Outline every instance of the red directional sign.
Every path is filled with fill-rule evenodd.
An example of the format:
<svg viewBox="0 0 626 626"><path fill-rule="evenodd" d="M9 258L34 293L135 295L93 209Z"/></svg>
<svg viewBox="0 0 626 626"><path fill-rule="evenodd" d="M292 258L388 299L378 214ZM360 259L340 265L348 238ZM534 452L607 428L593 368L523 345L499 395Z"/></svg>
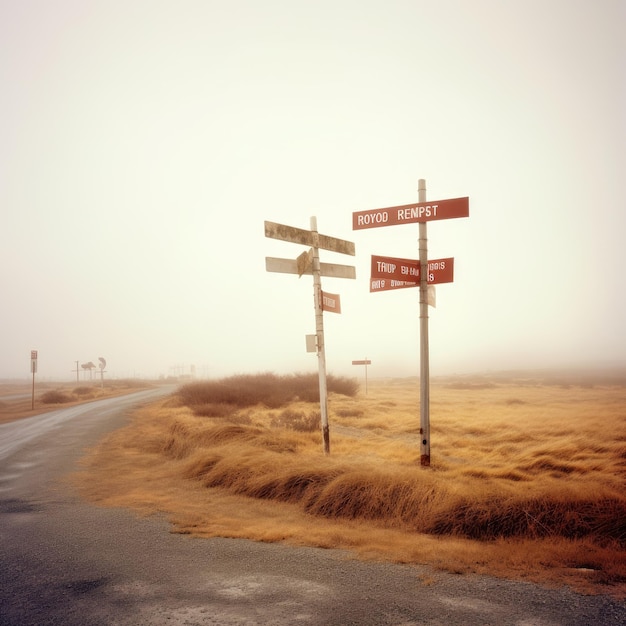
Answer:
<svg viewBox="0 0 626 626"><path fill-rule="evenodd" d="M341 313L341 307L340 296L337 294L333 294L326 292L322 291L322 310L325 311L337 313Z"/></svg>
<svg viewBox="0 0 626 626"><path fill-rule="evenodd" d="M376 256L372 254L371 261L371 269L370 292L419 286L420 277L420 264L418 260ZM454 258L449 258L428 261L428 269L427 284L439 284L453 282L454 270Z"/></svg>
<svg viewBox="0 0 626 626"><path fill-rule="evenodd" d="M353 230L372 228L410 223L465 217L469 217L469 197L423 202L412 204L357 212L353 212Z"/></svg>

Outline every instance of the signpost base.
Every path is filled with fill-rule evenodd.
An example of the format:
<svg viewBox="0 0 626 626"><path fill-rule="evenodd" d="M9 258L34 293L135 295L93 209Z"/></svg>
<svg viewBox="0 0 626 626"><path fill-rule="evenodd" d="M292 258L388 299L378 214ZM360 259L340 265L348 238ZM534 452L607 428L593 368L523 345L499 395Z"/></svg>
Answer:
<svg viewBox="0 0 626 626"><path fill-rule="evenodd" d="M325 424L322 429L323 433L323 450L326 455L330 454L330 444L329 429L329 425Z"/></svg>

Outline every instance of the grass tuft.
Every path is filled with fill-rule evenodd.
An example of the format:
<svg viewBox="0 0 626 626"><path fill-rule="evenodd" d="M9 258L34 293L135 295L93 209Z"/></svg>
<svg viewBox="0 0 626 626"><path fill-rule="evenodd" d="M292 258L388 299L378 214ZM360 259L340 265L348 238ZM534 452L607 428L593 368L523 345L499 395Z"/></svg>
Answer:
<svg viewBox="0 0 626 626"><path fill-rule="evenodd" d="M63 404L68 403L73 401L72 397L66 393L56 390L50 390L41 395L41 401L45 404Z"/></svg>
<svg viewBox="0 0 626 626"><path fill-rule="evenodd" d="M315 411L308 413L301 411L297 411L290 409L285 409L276 417L271 420L270 425L274 428L279 428L288 429L300 432L314 432L319 430L321 426L321 416L319 411Z"/></svg>
<svg viewBox="0 0 626 626"><path fill-rule="evenodd" d="M317 374L298 374L279 376L270 372L253 375L239 375L212 381L199 381L182 386L177 392L183 404L192 408L196 414L211 416L212 407L216 406L223 410L228 406L233 411L240 408L262 405L268 408L279 408L296 401L311 402L319 402L319 383ZM354 396L358 391L358 384L356 380L328 375L327 380L328 391L347 396Z"/></svg>

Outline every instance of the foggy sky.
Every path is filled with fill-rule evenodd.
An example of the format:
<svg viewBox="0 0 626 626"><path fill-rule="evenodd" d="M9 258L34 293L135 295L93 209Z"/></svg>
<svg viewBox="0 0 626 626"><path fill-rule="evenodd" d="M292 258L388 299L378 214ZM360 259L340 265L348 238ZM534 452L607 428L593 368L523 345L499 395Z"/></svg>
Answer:
<svg viewBox="0 0 626 626"><path fill-rule="evenodd" d="M317 357L305 351L305 335L315 332L312 278L265 272L265 256L296 258L304 246L264 238L264 220L308 229L314 215L321 233L355 242L356 257L321 251L322 262L356 265L357 280L322 278L323 290L341 295L342 314L324 313L327 367L332 374L362 376L350 361L369 357L371 375L415 376L419 370L418 289L369 293L370 255L418 258L418 224L352 231L352 212L417 202L418 179L426 179L428 199L470 197L470 218L435 221L428 224L429 258L455 257L455 282L437 287L437 307L430 309L431 374L543 366L624 364L626 352L626 298L624 294L624 214L625 6L620 0L323 1L95 0L0 0L0 294L0 377L28 378L31 348L39 351L38 377L72 380L75 363L107 359L107 377L163 376L182 371L210 377L261 371L317 371Z"/></svg>

